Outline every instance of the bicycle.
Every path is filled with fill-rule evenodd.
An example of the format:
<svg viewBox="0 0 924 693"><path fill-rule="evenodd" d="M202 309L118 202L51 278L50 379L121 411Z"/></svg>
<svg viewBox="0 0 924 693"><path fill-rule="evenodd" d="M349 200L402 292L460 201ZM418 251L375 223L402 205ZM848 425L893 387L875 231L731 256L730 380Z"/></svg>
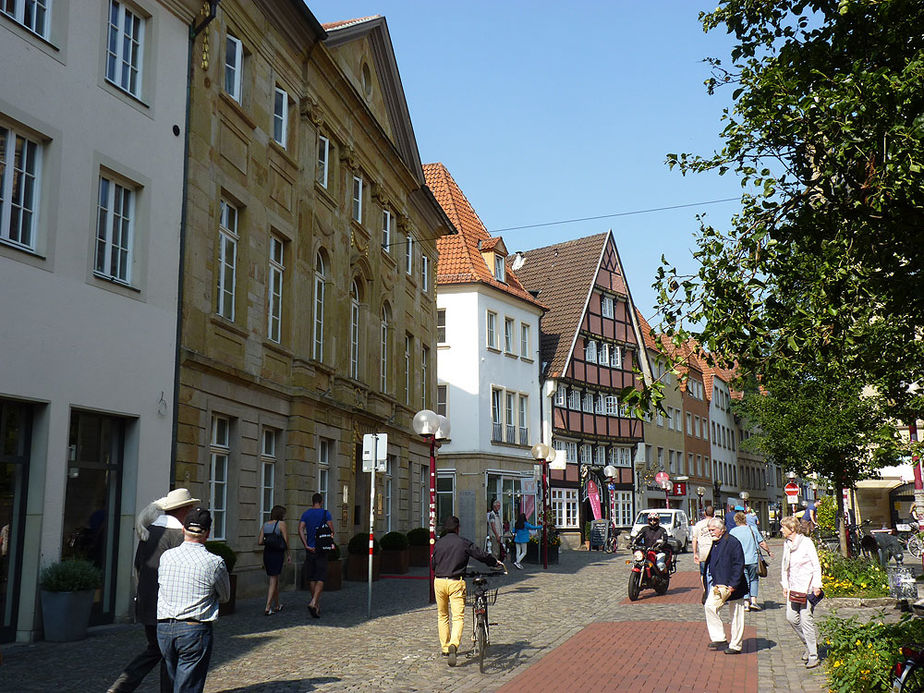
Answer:
<svg viewBox="0 0 924 693"><path fill-rule="evenodd" d="M605 553L614 553L617 551L619 530L612 523L609 528L603 549Z"/></svg>
<svg viewBox="0 0 924 693"><path fill-rule="evenodd" d="M478 660L480 673L484 673L484 659L489 642L490 625L499 625L488 621L488 607L496 603L499 588L491 589L487 588L488 578L508 574L505 566L502 571L482 572L466 571L465 578L472 578L473 589L472 594L467 597L467 604L472 605L473 623L472 639L473 643L473 654Z"/></svg>

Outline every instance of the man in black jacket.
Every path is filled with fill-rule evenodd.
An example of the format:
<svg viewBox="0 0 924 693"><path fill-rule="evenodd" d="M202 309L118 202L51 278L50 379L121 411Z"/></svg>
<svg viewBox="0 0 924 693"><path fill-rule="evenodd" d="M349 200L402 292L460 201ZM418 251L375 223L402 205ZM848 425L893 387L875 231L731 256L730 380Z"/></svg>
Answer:
<svg viewBox="0 0 924 693"><path fill-rule="evenodd" d="M199 500L192 497L186 488L177 488L153 503L140 514L137 528L140 539L134 561L137 578L137 588L135 606L136 621L144 625L147 643L146 648L130 662L106 693L120 693L133 691L139 686L143 679L155 666L160 665L160 689L162 693L173 691L157 640L157 617L158 571L161 554L184 543L183 523L188 512ZM155 511L156 519L150 524L140 521L143 515L151 510Z"/></svg>
<svg viewBox="0 0 924 693"><path fill-rule="evenodd" d="M709 523L709 530L713 538L713 542L706 560L706 569L711 575L712 588L709 593L704 606L707 626L711 641L708 648L715 650L723 649L725 654L736 655L741 653L744 628L744 606L742 599L748 592L748 585L744 570L744 557L742 545L737 538L726 532L724 521L714 517ZM726 642L724 624L718 611L726 601L732 611L731 640Z"/></svg>
<svg viewBox="0 0 924 693"><path fill-rule="evenodd" d="M437 541L433 549L434 589L438 612L438 629L442 653L449 658L449 666L455 666L457 653L463 630L466 589L464 575L469 558L474 558L489 566L503 568L503 564L494 557L459 535L459 519L455 516L450 516L444 522L445 535Z"/></svg>

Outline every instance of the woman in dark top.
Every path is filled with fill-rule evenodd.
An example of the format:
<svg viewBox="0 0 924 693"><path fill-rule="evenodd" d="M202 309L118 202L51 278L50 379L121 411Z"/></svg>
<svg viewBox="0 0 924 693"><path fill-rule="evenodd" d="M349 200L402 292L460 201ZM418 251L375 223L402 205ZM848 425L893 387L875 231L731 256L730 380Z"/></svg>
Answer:
<svg viewBox="0 0 924 693"><path fill-rule="evenodd" d="M287 528L284 520L286 511L283 506L277 505L272 508L270 515L270 520L262 525L258 537L258 545L264 546L263 562L269 582L265 612L266 617L283 609L279 601L279 575L281 574L284 561L291 562L287 541ZM282 548L276 548L270 544L278 543L278 539L267 540L272 534L282 538Z"/></svg>

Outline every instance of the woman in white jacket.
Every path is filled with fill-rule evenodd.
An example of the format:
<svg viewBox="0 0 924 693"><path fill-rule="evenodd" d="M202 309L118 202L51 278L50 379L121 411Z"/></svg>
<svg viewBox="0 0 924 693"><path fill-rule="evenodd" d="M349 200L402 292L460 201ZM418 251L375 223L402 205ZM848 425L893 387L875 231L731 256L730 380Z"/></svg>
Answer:
<svg viewBox="0 0 924 693"><path fill-rule="evenodd" d="M822 577L820 564L815 546L811 538L801 533L799 520L794 517L786 517L781 522L781 532L785 540L782 557L781 583L786 603L786 618L802 642L805 648L802 658L807 669L815 668L819 664L817 648L817 632L813 616L814 607L822 593ZM801 593L809 598L802 603L794 602L791 597L791 593Z"/></svg>

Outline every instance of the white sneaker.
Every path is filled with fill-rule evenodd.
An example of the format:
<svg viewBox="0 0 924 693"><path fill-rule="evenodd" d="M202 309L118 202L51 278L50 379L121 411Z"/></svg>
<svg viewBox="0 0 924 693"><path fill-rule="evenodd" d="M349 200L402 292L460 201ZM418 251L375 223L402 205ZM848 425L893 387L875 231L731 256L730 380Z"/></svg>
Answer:
<svg viewBox="0 0 924 693"><path fill-rule="evenodd" d="M522 565L518 562L514 562L514 566L518 569L523 569Z"/></svg>

